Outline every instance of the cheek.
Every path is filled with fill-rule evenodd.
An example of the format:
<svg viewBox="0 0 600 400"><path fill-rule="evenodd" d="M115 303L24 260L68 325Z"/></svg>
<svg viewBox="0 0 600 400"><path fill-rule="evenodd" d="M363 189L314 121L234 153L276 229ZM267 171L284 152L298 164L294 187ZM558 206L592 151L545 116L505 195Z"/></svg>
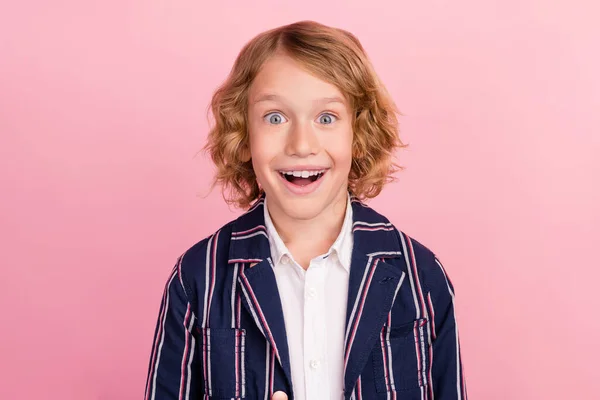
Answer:
<svg viewBox="0 0 600 400"><path fill-rule="evenodd" d="M268 167L269 165L268 161L261 152L251 151L251 157L252 165L256 179L260 186L264 187L266 182L268 181L267 174Z"/></svg>
<svg viewBox="0 0 600 400"><path fill-rule="evenodd" d="M269 171L271 168L272 161L276 156L276 150L277 146L274 145L272 138L269 138L263 131L262 135L260 131L255 125L248 124L249 133L250 153L253 167L258 183L263 186L268 178Z"/></svg>
<svg viewBox="0 0 600 400"><path fill-rule="evenodd" d="M250 150L253 163L260 163L265 156L265 151L269 149L265 146L264 139L264 135L260 135L260 131L255 124L249 123L248 127Z"/></svg>
<svg viewBox="0 0 600 400"><path fill-rule="evenodd" d="M268 140L265 138L258 137L250 140L250 151L252 159L258 164L261 165L268 163L275 155L273 142Z"/></svg>
<svg viewBox="0 0 600 400"><path fill-rule="evenodd" d="M335 162L338 167L350 168L352 160L352 141L353 139L351 129L350 131L342 132L338 135L333 136L327 145L328 152Z"/></svg>

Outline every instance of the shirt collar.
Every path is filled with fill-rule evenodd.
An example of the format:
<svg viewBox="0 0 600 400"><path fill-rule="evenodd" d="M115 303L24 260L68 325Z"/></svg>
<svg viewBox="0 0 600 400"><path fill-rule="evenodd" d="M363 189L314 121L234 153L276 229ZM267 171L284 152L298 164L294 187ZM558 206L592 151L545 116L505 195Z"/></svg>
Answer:
<svg viewBox="0 0 600 400"><path fill-rule="evenodd" d="M350 195L348 195L346 209L342 227L338 236L330 248L326 255L336 254L343 268L348 272L350 268L353 243L352 227L353 217L353 212ZM268 234L271 253L274 265L278 265L284 255L292 258L291 254L278 233L269 214L267 204L267 199L265 195L264 206L264 217L266 229Z"/></svg>

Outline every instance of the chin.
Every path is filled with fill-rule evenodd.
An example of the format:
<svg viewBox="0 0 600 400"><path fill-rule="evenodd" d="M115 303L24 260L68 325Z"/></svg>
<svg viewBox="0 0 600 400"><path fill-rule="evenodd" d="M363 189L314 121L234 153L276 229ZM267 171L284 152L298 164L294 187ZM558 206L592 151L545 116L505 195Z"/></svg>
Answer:
<svg viewBox="0 0 600 400"><path fill-rule="evenodd" d="M296 220L310 220L319 217L325 211L331 208L332 202L336 202L340 194L333 194L330 189L305 196L299 196L288 193L284 191L277 193L272 193L270 199L275 202L283 213L289 217ZM346 197L344 197L344 207L345 205Z"/></svg>
<svg viewBox="0 0 600 400"><path fill-rule="evenodd" d="M326 207L325 206L322 202L318 202L308 198L306 199L296 199L296 201L290 202L285 201L281 206L283 212L291 218L298 220L310 220L315 218L319 216Z"/></svg>

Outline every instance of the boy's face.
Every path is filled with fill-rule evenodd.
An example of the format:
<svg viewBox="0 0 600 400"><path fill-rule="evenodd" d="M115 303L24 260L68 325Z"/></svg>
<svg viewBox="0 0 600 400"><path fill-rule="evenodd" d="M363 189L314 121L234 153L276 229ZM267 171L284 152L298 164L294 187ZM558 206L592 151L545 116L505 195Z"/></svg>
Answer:
<svg viewBox="0 0 600 400"><path fill-rule="evenodd" d="M337 87L314 76L289 56L276 55L265 63L250 87L248 110L248 125L250 141L250 151L254 170L258 181L268 196L270 212L294 219L306 220L321 216L337 204L345 204L347 194L348 180L352 159L352 145L353 137L351 109L346 99Z"/></svg>

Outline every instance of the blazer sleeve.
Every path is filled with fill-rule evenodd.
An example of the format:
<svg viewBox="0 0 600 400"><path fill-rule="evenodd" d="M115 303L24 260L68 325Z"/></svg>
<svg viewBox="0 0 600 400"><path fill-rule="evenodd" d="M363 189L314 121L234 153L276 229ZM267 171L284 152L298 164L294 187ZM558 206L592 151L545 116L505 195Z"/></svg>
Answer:
<svg viewBox="0 0 600 400"><path fill-rule="evenodd" d="M201 379L201 360L199 356L199 342L193 329L196 321L196 317L186 291L186 287L181 270L181 258L169 277L164 291L155 330L146 383L145 400L196 399L203 392Z"/></svg>
<svg viewBox="0 0 600 400"><path fill-rule="evenodd" d="M450 400L467 400L467 394L463 371L457 323L455 313L454 288L439 259L435 257L434 273L432 291L428 299L430 309L433 315L429 315L433 323L432 329L434 333L432 341L432 372L431 381L435 399Z"/></svg>

